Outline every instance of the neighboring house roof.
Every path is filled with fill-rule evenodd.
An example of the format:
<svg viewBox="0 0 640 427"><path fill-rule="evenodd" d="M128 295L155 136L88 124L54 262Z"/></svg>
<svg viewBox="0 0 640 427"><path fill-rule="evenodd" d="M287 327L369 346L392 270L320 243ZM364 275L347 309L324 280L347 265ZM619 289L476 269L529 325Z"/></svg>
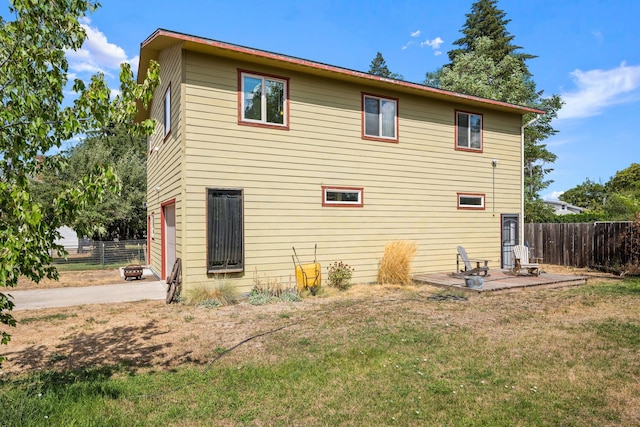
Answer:
<svg viewBox="0 0 640 427"><path fill-rule="evenodd" d="M585 209L577 206L575 206L563 201L556 201L552 200L550 201L545 201L545 203L549 205L555 209L555 213L558 215L574 214L579 213L583 213Z"/></svg>
<svg viewBox="0 0 640 427"><path fill-rule="evenodd" d="M225 57L240 61L247 61L292 70L339 80L386 88L393 87L395 91L410 93L420 96L462 103L468 105L521 114L529 113L544 114L543 110L472 96L409 82L388 78L299 58L204 38L162 29L158 29L141 44L140 58L138 73L138 82L144 81L150 61L158 58L158 54L161 50L177 43L183 43L183 49ZM136 120L140 121L150 117L148 112L140 108Z"/></svg>

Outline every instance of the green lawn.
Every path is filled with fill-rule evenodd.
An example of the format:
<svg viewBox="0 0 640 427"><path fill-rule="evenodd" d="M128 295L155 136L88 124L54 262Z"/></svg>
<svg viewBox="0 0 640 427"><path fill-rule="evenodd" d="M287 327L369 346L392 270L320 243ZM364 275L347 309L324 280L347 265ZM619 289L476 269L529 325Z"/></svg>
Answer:
<svg viewBox="0 0 640 427"><path fill-rule="evenodd" d="M538 290L472 297L467 301L434 302L419 292L384 297L347 299L329 302L322 310L306 317L299 312L282 311L264 314L280 320L283 328L254 340L229 352L222 348L212 349L210 363L167 371L160 366L149 372L139 372L124 362L108 366L89 366L76 371L41 371L17 377L0 377L1 425L161 426L264 425L329 426L567 426L640 425L640 279L630 279L613 283L591 283L586 286L553 290Z"/></svg>

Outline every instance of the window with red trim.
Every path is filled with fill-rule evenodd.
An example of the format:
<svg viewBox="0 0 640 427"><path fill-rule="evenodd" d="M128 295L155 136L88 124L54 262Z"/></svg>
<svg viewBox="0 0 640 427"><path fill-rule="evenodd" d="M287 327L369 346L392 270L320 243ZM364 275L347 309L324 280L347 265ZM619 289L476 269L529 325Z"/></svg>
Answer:
<svg viewBox="0 0 640 427"><path fill-rule="evenodd" d="M323 195L322 204L324 206L340 206L363 207L363 188L345 187L338 187L322 186Z"/></svg>
<svg viewBox="0 0 640 427"><path fill-rule="evenodd" d="M460 111L456 111L456 149L474 151L483 151L483 115Z"/></svg>
<svg viewBox="0 0 640 427"><path fill-rule="evenodd" d="M398 142L398 122L397 118L398 104L398 99L387 98L369 94L363 94L362 106L363 110L363 136L365 139L386 140L394 142Z"/></svg>
<svg viewBox="0 0 640 427"><path fill-rule="evenodd" d="M468 209L485 210L485 194L480 194L458 193L457 196L457 203L458 209Z"/></svg>
<svg viewBox="0 0 640 427"><path fill-rule="evenodd" d="M288 128L288 79L255 73L240 71L239 82L240 87L239 91L240 95L239 106L239 119L242 124L258 125Z"/></svg>

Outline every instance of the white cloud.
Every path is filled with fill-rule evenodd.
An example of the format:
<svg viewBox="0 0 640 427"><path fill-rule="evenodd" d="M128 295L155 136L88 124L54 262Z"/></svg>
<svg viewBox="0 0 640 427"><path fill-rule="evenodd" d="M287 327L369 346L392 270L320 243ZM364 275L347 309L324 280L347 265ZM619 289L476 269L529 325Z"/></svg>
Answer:
<svg viewBox="0 0 640 427"><path fill-rule="evenodd" d="M601 114L606 107L640 100L640 66L628 66L623 62L619 67L608 70L599 69L584 71L577 69L571 73L577 89L573 91L562 93L561 96L565 104L558 114L559 119L583 118Z"/></svg>
<svg viewBox="0 0 640 427"><path fill-rule="evenodd" d="M438 36L432 40L428 40L428 39L423 42L420 43L421 47L428 46L432 47L435 50L439 49L442 44L443 42L444 44L444 40Z"/></svg>
<svg viewBox="0 0 640 427"><path fill-rule="evenodd" d="M66 55L69 62L70 69L75 73L87 72L92 74L99 71L111 76L110 70L117 70L121 63L128 62L135 63L137 69L138 56L129 59L124 49L117 45L109 42L105 34L100 31L97 27L90 26L91 21L87 18L83 18L80 22L85 31L87 36L81 49L74 51L67 51Z"/></svg>
<svg viewBox="0 0 640 427"><path fill-rule="evenodd" d="M416 31L411 33L411 37L415 38L416 37L420 36L421 32L422 31L418 30Z"/></svg>
<svg viewBox="0 0 640 427"><path fill-rule="evenodd" d="M415 43L413 41L409 41L408 43L401 47L403 48L400 49L405 50L411 45Z"/></svg>

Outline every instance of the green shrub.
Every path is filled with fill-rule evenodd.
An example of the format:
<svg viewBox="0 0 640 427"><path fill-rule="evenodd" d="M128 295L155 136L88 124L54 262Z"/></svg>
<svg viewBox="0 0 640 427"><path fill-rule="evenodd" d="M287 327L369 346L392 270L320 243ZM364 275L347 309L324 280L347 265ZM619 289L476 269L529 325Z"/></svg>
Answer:
<svg viewBox="0 0 640 427"><path fill-rule="evenodd" d="M329 286L337 288L341 290L345 290L350 286L350 282L354 269L354 268L345 263L341 262L335 262L328 266L328 281Z"/></svg>

